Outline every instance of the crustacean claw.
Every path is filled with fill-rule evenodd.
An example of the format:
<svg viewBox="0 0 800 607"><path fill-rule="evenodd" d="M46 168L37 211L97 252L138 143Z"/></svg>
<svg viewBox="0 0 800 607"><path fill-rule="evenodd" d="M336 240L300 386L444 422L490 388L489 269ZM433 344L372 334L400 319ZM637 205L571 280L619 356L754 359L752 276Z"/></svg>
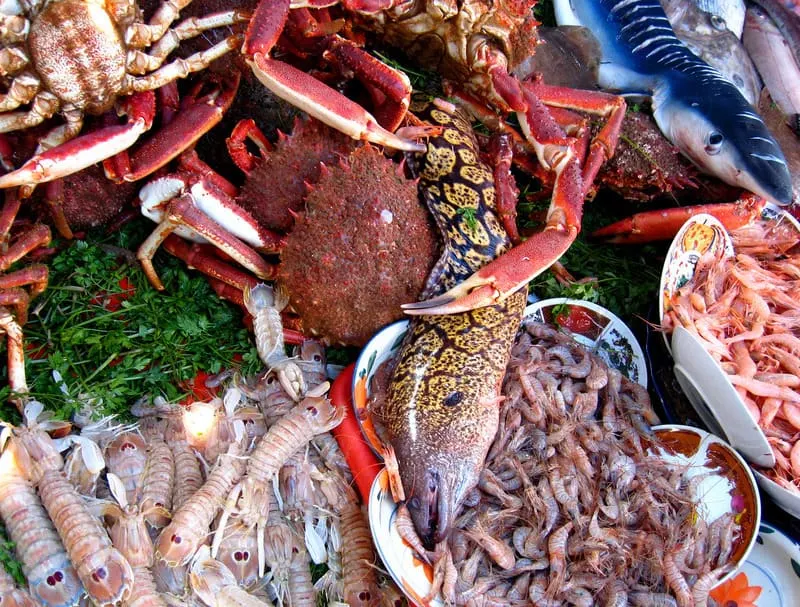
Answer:
<svg viewBox="0 0 800 607"><path fill-rule="evenodd" d="M301 369L294 361L288 359L277 363L270 369L275 372L279 382L291 399L298 402L306 395L307 387Z"/></svg>

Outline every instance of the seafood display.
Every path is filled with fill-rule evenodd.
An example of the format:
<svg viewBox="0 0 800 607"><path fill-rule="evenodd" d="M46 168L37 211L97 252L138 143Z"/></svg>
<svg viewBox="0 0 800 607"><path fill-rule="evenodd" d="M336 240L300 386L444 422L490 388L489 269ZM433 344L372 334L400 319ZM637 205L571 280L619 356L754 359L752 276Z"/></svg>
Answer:
<svg viewBox="0 0 800 607"><path fill-rule="evenodd" d="M480 606L713 605L712 589L741 566L755 537L761 506L750 470L728 445L706 433L720 449L699 462L666 437L648 397L646 367L637 358L635 384L555 327L523 319L530 280L549 269L568 295L596 301L606 275L574 279L573 254L581 256L584 201L596 200L604 219L638 213L591 235L617 244L671 237L686 217L705 211L719 217L736 241L734 257L700 256L690 281L676 286L664 328L683 326L708 349L762 430L777 464L763 473L800 498L800 317L797 313L798 230L768 222L769 201L785 206L798 198L800 105L792 72L800 62L800 11L796 0L627 0L483 2L225 0L3 0L0 11L0 329L6 337L9 418L0 420L0 518L9 542L1 551L20 565L0 570L1 605L262 606L476 605ZM204 274L218 296L241 307L245 329L236 328L235 354L220 362L220 318L180 310L181 355L170 330L118 312L143 307L166 319L164 289L185 289L183 264ZM94 310L67 315L80 342L120 342L98 361L76 356L88 379L76 377L52 347L58 300L37 300L53 278L52 293L72 292L124 328L95 331L85 321ZM152 386L165 372L131 336L158 332L177 369L191 350L210 350L159 393L89 396L103 369L135 369ZM415 595L390 563L373 522L375 490L391 496L392 522L431 590ZM370 371L351 389L372 398L354 409L336 376L352 381L354 352L384 327L408 315L408 329L385 338L388 354L358 359ZM584 322L601 335L599 317L553 305L539 318L565 329ZM101 232L110 234L100 248L115 264L62 262ZM111 276L112 287L54 281L80 264ZM62 403L26 379L27 374L50 372ZM650 202L673 204L667 211L637 211ZM607 333L608 348L621 347L621 333ZM369 491L380 458L385 468Z"/></svg>
<svg viewBox="0 0 800 607"><path fill-rule="evenodd" d="M577 3L558 0L555 4L558 24L587 26L598 38L604 56L599 81L604 88L651 95L655 118L662 132L688 157L703 170L731 184L736 185L780 204L788 204L792 199L790 176L781 150L759 116L739 91L716 70L693 54L675 35L658 0L636 3L635 9L630 3L601 0ZM659 32L657 37L652 36L653 29Z"/></svg>
<svg viewBox="0 0 800 607"><path fill-rule="evenodd" d="M713 469L730 470L718 461L699 469L662 455L677 448L667 434L653 434L648 423L657 421L645 390L612 369L565 334L540 323L526 321L513 347L503 387L502 422L471 504L458 518L450 537L428 552L415 537L413 526L402 523L407 507L401 504L396 514L399 534L434 568L430 598L440 592L445 604L466 604L482 593L516 604L617 604L650 605L656 604L709 605L708 591L728 572L751 540L756 505L752 501L738 511L697 516L702 509L697 502L709 488L703 484Z"/></svg>
<svg viewBox="0 0 800 607"><path fill-rule="evenodd" d="M693 277L673 294L664 320L666 331L678 325L687 328L720 365L739 394L751 415L765 433L777 463L775 468L766 470L767 475L785 488L799 494L798 483L800 479L795 436L800 420L797 416L800 394L798 390L797 341L795 321L796 304L791 293L797 278L799 257L791 249L797 245L797 229L787 222L776 224L765 221L759 221L730 233L737 254L721 258L712 251L700 256Z"/></svg>

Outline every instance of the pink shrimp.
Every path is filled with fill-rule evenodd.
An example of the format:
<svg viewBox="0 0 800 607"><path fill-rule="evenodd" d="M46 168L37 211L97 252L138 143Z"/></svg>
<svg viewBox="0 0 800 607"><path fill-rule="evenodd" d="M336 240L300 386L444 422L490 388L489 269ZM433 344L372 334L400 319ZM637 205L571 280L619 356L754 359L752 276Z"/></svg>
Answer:
<svg viewBox="0 0 800 607"><path fill-rule="evenodd" d="M503 541L492 536L483 526L480 521L476 521L472 529L466 530L465 533L470 539L483 548L490 559L498 565L501 569L508 570L512 569L516 563L516 559L513 548Z"/></svg>
<svg viewBox="0 0 800 607"><path fill-rule="evenodd" d="M295 544L293 548L293 555L289 566L288 597L287 604L293 607L317 607L317 594L313 584L309 563L309 556L302 544ZM376 604L379 599L376 592L374 596L374 603L350 603L350 605L365 604Z"/></svg>
<svg viewBox="0 0 800 607"><path fill-rule="evenodd" d="M126 489L128 502L137 504L141 489L140 478L145 467L147 459L147 445L142 435L137 432L127 432L119 435L105 445L104 454L107 470L117 475L123 482Z"/></svg>
<svg viewBox="0 0 800 607"><path fill-rule="evenodd" d="M241 492L240 516L243 522L249 526L264 525L268 512L269 498L265 488L271 486L270 481L290 457L310 441L315 435L329 431L340 423L344 417L345 409L332 406L330 401L315 393L327 391L327 382L310 392L308 396L270 428L248 459L245 477L240 485L232 490Z"/></svg>
<svg viewBox="0 0 800 607"><path fill-rule="evenodd" d="M380 601L376 572L373 566L377 559L373 546L371 533L363 512L357 501L357 497L352 490L338 511L341 527L341 540L343 548L342 559L342 568L344 584L343 596L345 601L352 607L361 607L376 606Z"/></svg>
<svg viewBox="0 0 800 607"><path fill-rule="evenodd" d="M550 564L550 578L546 593L550 597L554 596L563 584L566 574L566 547L569 534L573 527L573 522L568 522L553 532L548 539L548 549Z"/></svg>
<svg viewBox="0 0 800 607"><path fill-rule="evenodd" d="M239 523L235 523L232 529L227 530L216 554L216 558L226 566L232 573L240 586L247 589L255 586L259 579L257 558L258 546L258 541L255 528L249 528Z"/></svg>
<svg viewBox="0 0 800 607"><path fill-rule="evenodd" d="M185 565L190 561L200 545L207 537L210 525L225 497L239 480L244 472L245 463L241 457L241 447L237 444L233 444L226 455L222 456L204 484L180 509L173 513L172 521L161 531L156 546L156 557L165 560L169 566Z"/></svg>
<svg viewBox="0 0 800 607"><path fill-rule="evenodd" d="M157 439L151 441L148 449L146 465L142 475L142 482L140 502L142 511L147 511L147 523L156 528L161 528L167 524L169 517L163 515L164 510L168 513L172 505L173 485L175 469L172 450L163 440Z"/></svg>
<svg viewBox="0 0 800 607"><path fill-rule="evenodd" d="M800 393L796 392L792 389L781 386L776 386L759 380L746 378L735 375L728 375L728 379L736 386L740 386L757 396L769 397L776 398L795 403L800 403Z"/></svg>
<svg viewBox="0 0 800 607"><path fill-rule="evenodd" d="M208 607L271 607L271 604L254 597L238 586L235 578L225 565L211 558L207 547L203 545L198 552L193 562L189 576L192 589Z"/></svg>
<svg viewBox="0 0 800 607"><path fill-rule="evenodd" d="M169 443L173 458L174 466L174 489L172 497L172 508L177 512L188 500L203 484L202 474L199 461L191 448L185 440L176 440Z"/></svg>
<svg viewBox="0 0 800 607"><path fill-rule="evenodd" d="M17 448L13 440L0 458L0 514L5 524L7 533L15 545L17 557L20 561L32 594L40 604L50 607L67 607L75 605L84 591L73 567L70 563L56 531L30 482L22 476L18 466Z"/></svg>
<svg viewBox="0 0 800 607"><path fill-rule="evenodd" d="M664 578L670 588L674 593L680 607L690 607L694 605L694 601L687 581L676 565L673 552L667 550L662 557L662 566Z"/></svg>

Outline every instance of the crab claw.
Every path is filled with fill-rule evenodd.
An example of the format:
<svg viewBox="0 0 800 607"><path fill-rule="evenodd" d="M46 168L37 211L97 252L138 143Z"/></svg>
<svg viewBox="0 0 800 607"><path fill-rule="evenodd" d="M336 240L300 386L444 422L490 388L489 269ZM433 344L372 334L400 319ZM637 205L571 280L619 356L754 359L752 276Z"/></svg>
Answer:
<svg viewBox="0 0 800 607"><path fill-rule="evenodd" d="M751 223L760 216L766 204L766 200L754 194L744 194L740 200L734 202L691 206L645 212L637 214L595 231L591 236L615 244L641 244L661 240L668 240L674 237L686 220L695 215L705 213L713 215L730 231L740 228Z"/></svg>
<svg viewBox="0 0 800 607"><path fill-rule="evenodd" d="M562 229L554 226L536 234L520 245L512 249L488 264L461 283L441 295L424 301L402 305L404 312L411 315L437 315L459 313L490 305L498 304L517 291L559 259L569 248L576 238L578 231L577 227Z"/></svg>

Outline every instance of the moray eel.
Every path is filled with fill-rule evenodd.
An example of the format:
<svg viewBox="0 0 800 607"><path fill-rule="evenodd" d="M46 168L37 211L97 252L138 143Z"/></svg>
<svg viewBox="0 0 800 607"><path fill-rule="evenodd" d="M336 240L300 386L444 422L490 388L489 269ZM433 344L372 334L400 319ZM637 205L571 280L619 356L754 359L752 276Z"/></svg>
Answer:
<svg viewBox="0 0 800 607"><path fill-rule="evenodd" d="M375 412L395 453L411 517L423 542L430 547L446 538L467 493L476 485L499 422L500 389L514 337L519 327L526 300L526 289L522 289L499 304L459 314L415 317L400 350L386 398ZM496 214L493 172L479 160L478 146L468 120L458 113L450 113L431 104L414 101L412 111L424 121L444 127L440 136L430 137L419 167L419 189L441 233L444 251L430 275L421 299L441 294L510 248L511 244Z"/></svg>
<svg viewBox="0 0 800 607"><path fill-rule="evenodd" d="M655 120L666 137L702 170L732 185L741 187L779 204L789 204L792 198L791 180L783 153L761 118L733 84L724 79L719 72L697 57L676 37L658 0L554 0L557 22L561 25L582 25L591 29L600 44L602 56L598 82L603 88L651 96Z"/></svg>

